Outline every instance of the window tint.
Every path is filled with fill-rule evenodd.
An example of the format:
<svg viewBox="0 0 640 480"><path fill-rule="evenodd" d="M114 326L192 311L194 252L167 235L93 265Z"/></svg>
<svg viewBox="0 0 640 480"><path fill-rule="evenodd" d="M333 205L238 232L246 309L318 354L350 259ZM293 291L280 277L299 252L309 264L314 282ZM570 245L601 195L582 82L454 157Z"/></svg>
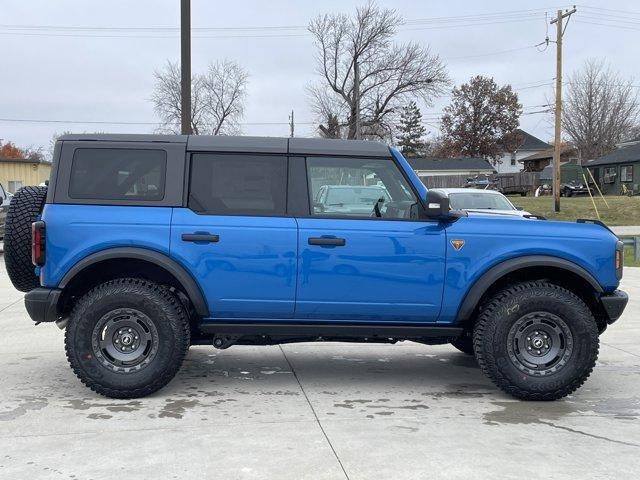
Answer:
<svg viewBox="0 0 640 480"><path fill-rule="evenodd" d="M377 217L389 219L411 218L412 206L418 202L407 181L394 162L390 159L318 158L307 158L308 181L313 215L367 217Z"/></svg>
<svg viewBox="0 0 640 480"><path fill-rule="evenodd" d="M76 150L73 159L69 189L69 197L76 199L121 200L139 200L150 201L163 199L165 187L166 153L162 150L132 149L81 149Z"/></svg>
<svg viewBox="0 0 640 480"><path fill-rule="evenodd" d="M198 212L225 215L285 215L287 177L286 172L287 164L286 157L278 156L256 156L213 154L194 154L191 161L190 190L188 204L189 208Z"/></svg>

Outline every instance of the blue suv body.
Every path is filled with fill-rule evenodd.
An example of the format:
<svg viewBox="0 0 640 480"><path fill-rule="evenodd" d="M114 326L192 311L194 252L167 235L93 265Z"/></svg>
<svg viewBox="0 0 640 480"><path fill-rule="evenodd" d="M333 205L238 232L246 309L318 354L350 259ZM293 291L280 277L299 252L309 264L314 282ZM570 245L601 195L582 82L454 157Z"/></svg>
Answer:
<svg viewBox="0 0 640 480"><path fill-rule="evenodd" d="M464 352L475 354L484 372L505 391L523 399L560 398L582 385L596 360L598 335L620 316L628 298L617 289L622 273L621 242L603 225L596 222L552 222L539 219L450 211L447 198L428 191L398 151L376 142L286 138L135 135L65 135L56 144L54 166L43 209L34 223L34 259L40 286L26 294L26 307L35 322L56 321L66 331L66 346L71 365L83 382L101 394L117 397L141 396L158 389L172 378L190 344L212 344L220 349L236 344L268 344L316 340L387 342L411 340L428 344L451 343ZM372 205L367 209L359 202L331 205L318 201L325 190L335 186L366 187Z"/></svg>

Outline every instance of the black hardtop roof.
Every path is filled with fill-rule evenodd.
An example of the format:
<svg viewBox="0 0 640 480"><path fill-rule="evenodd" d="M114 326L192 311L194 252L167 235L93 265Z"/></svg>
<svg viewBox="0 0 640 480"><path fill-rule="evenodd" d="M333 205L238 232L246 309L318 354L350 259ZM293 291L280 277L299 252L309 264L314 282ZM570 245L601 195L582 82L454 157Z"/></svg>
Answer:
<svg viewBox="0 0 640 480"><path fill-rule="evenodd" d="M63 141L131 142L184 143L191 152L205 151L247 153L270 153L316 155L343 155L373 157L388 157L390 154L388 146L380 142L370 141L312 138L263 137L241 136L185 135L139 134L67 134L58 138Z"/></svg>

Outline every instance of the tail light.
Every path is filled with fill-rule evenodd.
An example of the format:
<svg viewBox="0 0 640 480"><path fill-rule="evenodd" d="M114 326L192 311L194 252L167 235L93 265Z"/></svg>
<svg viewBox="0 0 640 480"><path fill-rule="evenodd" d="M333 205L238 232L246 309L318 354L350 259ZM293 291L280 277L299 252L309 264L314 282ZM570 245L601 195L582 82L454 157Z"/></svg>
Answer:
<svg viewBox="0 0 640 480"><path fill-rule="evenodd" d="M45 263L45 249L46 245L45 232L45 223L42 221L37 221L32 223L32 263L36 266L43 266Z"/></svg>

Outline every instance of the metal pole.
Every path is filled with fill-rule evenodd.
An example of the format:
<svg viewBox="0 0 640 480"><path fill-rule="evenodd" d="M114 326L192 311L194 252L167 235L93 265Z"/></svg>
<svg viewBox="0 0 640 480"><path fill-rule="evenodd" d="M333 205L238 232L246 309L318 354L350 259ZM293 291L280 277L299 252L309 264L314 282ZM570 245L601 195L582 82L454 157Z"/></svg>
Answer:
<svg viewBox="0 0 640 480"><path fill-rule="evenodd" d="M192 134L191 123L191 35L190 0L181 0L181 133L187 135Z"/></svg>

